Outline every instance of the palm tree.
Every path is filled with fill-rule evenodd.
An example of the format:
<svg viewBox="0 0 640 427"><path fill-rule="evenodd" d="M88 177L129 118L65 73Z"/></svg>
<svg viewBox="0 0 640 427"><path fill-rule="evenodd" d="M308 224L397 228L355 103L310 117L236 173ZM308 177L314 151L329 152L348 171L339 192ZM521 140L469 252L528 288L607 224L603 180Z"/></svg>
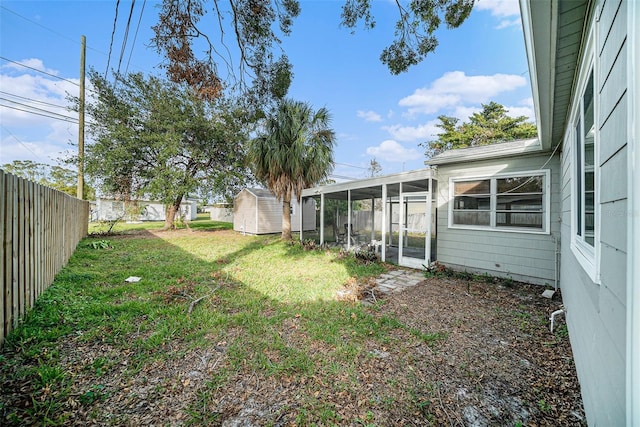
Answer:
<svg viewBox="0 0 640 427"><path fill-rule="evenodd" d="M329 126L331 118L327 108L322 108L315 112L307 103L286 99L282 99L274 114L267 118L262 132L252 142L249 149L248 157L255 176L259 180L283 203L282 240L292 240L290 208L293 195L300 203L302 190L310 187L327 178L334 165L333 156L333 147L335 143L335 133Z"/></svg>

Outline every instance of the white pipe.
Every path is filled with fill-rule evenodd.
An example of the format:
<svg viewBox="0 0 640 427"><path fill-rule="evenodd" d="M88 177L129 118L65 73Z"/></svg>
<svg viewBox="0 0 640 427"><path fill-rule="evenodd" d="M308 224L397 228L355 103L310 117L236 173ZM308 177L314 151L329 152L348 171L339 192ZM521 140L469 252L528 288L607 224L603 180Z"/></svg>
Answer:
<svg viewBox="0 0 640 427"><path fill-rule="evenodd" d="M559 263L560 248L559 247L560 243L560 239L559 239L554 235L552 235L553 240L555 244L555 251L554 268L555 266L554 273L554 291L557 292L558 288Z"/></svg>
<svg viewBox="0 0 640 427"><path fill-rule="evenodd" d="M555 316L561 314L565 314L565 310L563 308L553 312L550 317L550 323L551 321L550 328L550 332L553 333Z"/></svg>

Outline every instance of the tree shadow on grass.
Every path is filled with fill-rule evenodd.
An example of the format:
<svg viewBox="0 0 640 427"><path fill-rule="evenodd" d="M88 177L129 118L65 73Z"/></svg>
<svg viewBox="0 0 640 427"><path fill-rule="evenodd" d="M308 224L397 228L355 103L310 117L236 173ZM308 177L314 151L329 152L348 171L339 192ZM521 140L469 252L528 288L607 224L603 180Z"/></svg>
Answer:
<svg viewBox="0 0 640 427"><path fill-rule="evenodd" d="M235 385L247 373L258 378L307 378L328 368L312 348L339 347L346 356L340 356L341 363L355 363L351 355L362 352L362 341L389 329L373 320L365 321L361 306L330 300L285 302L238 279L244 258L281 251L279 238L271 236L240 237L224 248L224 239L218 242L215 231L204 237L194 232L194 239L205 239L213 248L209 257L198 256L171 240L182 236L142 230L110 238L108 247L90 244L103 236L82 240L66 267L57 275L53 284L40 298L21 324L7 339L0 355L0 404L0 417L11 425L83 423L138 423L142 418L171 423L187 418L197 424L213 412L233 412L235 405L223 402L224 384L237 391ZM298 254L298 263L316 262L317 253ZM269 403L275 408L285 408L284 400ZM356 343L340 343L346 335ZM299 286L313 286L313 282L300 281ZM128 277L140 277L138 282L126 282ZM282 415L268 413L273 420Z"/></svg>

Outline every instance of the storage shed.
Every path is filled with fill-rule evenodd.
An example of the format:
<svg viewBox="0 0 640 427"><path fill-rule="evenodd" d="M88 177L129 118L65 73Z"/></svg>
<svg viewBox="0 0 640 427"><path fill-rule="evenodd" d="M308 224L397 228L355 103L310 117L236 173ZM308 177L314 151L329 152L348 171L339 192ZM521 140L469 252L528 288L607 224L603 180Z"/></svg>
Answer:
<svg viewBox="0 0 640 427"><path fill-rule="evenodd" d="M269 191L265 189L246 188L235 196L233 218L234 230L249 234L263 234L280 233L282 229L282 201L278 199ZM316 204L314 199L308 199L304 201L302 214L304 231L316 230ZM292 232L300 232L300 206L296 200L291 201L291 224Z"/></svg>

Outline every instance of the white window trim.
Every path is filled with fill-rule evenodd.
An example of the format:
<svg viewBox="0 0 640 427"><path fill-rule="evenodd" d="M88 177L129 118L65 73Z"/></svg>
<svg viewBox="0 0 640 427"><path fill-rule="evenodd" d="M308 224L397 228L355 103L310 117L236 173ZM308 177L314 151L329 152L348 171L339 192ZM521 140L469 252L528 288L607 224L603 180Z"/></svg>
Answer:
<svg viewBox="0 0 640 427"><path fill-rule="evenodd" d="M551 200L550 169L541 169L539 170L520 171L508 173L502 173L490 175L477 175L453 178L449 178L448 228L453 229L480 230L480 231L535 234L550 235L550 218ZM528 177L531 176L543 176L543 230L537 230L526 228L510 227L497 227L495 224L495 197L496 193L495 184L497 179L523 177ZM476 181L474 180L491 180L491 218L490 225L486 226L480 226L457 224L453 224L454 184L458 182Z"/></svg>
<svg viewBox="0 0 640 427"><path fill-rule="evenodd" d="M601 222L599 148L599 109L598 70L596 66L594 44L595 46L595 22L592 22L585 45L578 75L579 79L573 96L569 123L563 144L569 156L571 183L571 210L570 215L571 227L571 237L570 248L575 258L594 283L600 284L600 236ZM578 204L577 198L582 196L577 194L577 184L576 155L576 127L579 120L581 121L582 99L591 71L593 71L594 85L593 91L594 101L594 187L595 191L594 204L594 246L584 242L584 236L579 237L577 233L577 221L576 217Z"/></svg>

